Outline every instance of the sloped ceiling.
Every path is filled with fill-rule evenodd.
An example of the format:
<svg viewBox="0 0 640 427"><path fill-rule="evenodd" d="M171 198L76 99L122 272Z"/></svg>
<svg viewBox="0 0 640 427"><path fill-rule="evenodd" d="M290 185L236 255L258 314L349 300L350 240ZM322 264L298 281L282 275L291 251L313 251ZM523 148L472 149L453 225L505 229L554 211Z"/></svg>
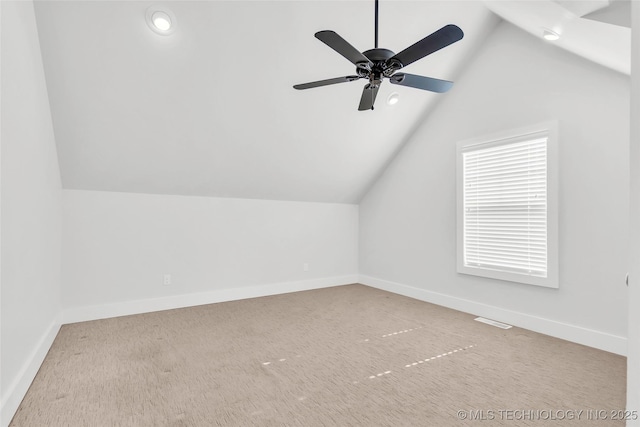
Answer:
<svg viewBox="0 0 640 427"><path fill-rule="evenodd" d="M584 18L598 21L624 27L628 28L632 28L631 15L631 0L615 0L607 7L581 16Z"/></svg>
<svg viewBox="0 0 640 427"><path fill-rule="evenodd" d="M114 1L36 1L36 13L64 188L148 193L355 203L436 101L440 95L384 83L374 111L358 112L357 108L364 81L302 91L293 90L292 84L353 74L354 66L313 37L316 31L333 29L360 50L373 48L373 1L233 1L126 2ZM453 80L498 19L479 1L382 1L380 5L380 46L399 51L450 22L459 26L465 31L465 39L406 68L407 72ZM151 31L145 21L145 11L154 4L169 9L178 21L174 34L164 37ZM392 92L400 93L400 103L390 108L385 101Z"/></svg>
<svg viewBox="0 0 640 427"><path fill-rule="evenodd" d="M623 0L554 0L518 1L488 0L484 3L497 15L537 37L541 37L544 29L552 30L562 37L553 44L616 71L629 75L631 71L631 54L630 2ZM627 17L619 16L628 13ZM628 21L629 27L624 26Z"/></svg>
<svg viewBox="0 0 640 427"><path fill-rule="evenodd" d="M96 0L82 1L36 0L35 9L64 188L166 194L350 203L356 203L440 98L448 96L383 83L374 111L357 112L364 80L303 91L293 90L293 84L354 74L354 66L315 38L315 31L333 29L361 51L373 48L373 0L229 0L157 2ZM398 52L445 25L455 23L466 33L461 41L407 67L405 71L454 81L498 20L498 16L541 38L544 27L563 35L556 45L620 72L630 73L630 28L623 27L630 3L626 0L488 0L484 1L380 0L380 46ZM150 7L161 7L173 13L177 21L175 32L169 36L157 35L146 25L145 14ZM392 107L385 103L392 91L400 94L400 103Z"/></svg>

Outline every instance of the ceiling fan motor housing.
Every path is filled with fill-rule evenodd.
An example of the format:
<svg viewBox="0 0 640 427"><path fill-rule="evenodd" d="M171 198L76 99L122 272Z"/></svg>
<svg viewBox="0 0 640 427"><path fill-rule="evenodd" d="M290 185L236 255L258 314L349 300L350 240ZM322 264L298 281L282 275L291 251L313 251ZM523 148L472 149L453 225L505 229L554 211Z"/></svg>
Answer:
<svg viewBox="0 0 640 427"><path fill-rule="evenodd" d="M379 48L375 48L362 52L364 56L365 56L372 62L376 65L384 62L395 55L395 53L389 49Z"/></svg>
<svg viewBox="0 0 640 427"><path fill-rule="evenodd" d="M369 63L358 63L356 71L361 78L369 78L371 84L378 86L381 83L383 76L388 76L401 67L400 63L398 68L393 67L393 64L389 64L386 62L396 54L389 49L379 48L374 48L361 53L370 60L373 65L372 67Z"/></svg>

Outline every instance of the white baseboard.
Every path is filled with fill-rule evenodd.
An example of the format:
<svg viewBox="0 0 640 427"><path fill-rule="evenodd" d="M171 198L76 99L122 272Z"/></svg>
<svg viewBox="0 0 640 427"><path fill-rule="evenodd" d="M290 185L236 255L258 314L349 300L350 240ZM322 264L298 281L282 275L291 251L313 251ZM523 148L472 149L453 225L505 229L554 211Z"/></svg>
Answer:
<svg viewBox="0 0 640 427"><path fill-rule="evenodd" d="M57 316L37 344L30 356L25 361L16 378L6 391L0 402L0 426L4 427L8 426L37 373L57 335L61 326L61 316Z"/></svg>
<svg viewBox="0 0 640 427"><path fill-rule="evenodd" d="M71 308L65 309L63 315L63 324L108 318L202 305L230 301L302 291L343 285L357 283L359 276L354 274L345 276L276 283L218 290L199 293L195 293L106 304Z"/></svg>
<svg viewBox="0 0 640 427"><path fill-rule="evenodd" d="M359 283L369 286L416 299L495 320L554 337L621 355L625 356L627 351L627 338L560 322L502 308L409 286L360 274Z"/></svg>

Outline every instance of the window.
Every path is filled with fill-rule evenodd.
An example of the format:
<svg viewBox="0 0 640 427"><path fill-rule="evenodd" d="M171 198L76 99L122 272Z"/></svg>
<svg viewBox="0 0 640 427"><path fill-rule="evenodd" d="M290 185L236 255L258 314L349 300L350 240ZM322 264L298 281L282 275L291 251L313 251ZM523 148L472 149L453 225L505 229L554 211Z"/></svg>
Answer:
<svg viewBox="0 0 640 427"><path fill-rule="evenodd" d="M457 145L458 177L458 272L473 275L549 287L558 288L557 232L557 123L550 122L527 128L461 142Z"/></svg>

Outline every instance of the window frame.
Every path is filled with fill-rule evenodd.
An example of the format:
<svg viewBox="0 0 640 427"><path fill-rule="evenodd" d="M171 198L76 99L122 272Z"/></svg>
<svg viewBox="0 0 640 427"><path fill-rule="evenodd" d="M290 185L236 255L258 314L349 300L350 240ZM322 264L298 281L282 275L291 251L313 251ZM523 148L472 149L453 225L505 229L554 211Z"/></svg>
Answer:
<svg viewBox="0 0 640 427"><path fill-rule="evenodd" d="M546 121L533 125L494 133L457 142L456 149L456 165L457 239L457 272L461 274L477 276L506 281L552 288L559 288L558 200L558 121ZM544 135L547 139L546 147L547 155L547 190L547 276L543 277L479 267L468 266L464 264L464 186L463 153L470 151L518 142L538 138Z"/></svg>

